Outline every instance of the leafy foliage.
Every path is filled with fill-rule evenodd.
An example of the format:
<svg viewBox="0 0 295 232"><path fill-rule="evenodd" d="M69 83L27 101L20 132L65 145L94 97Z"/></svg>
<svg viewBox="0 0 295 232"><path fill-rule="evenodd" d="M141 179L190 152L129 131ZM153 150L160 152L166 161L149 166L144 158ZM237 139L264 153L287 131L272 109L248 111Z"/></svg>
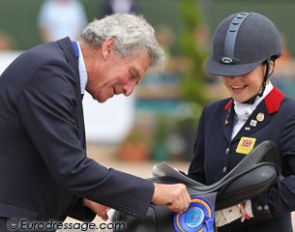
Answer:
<svg viewBox="0 0 295 232"><path fill-rule="evenodd" d="M184 75L182 82L182 94L185 100L190 102L194 102L200 107L204 106L210 100L208 96L205 91L206 79L206 74L204 68L204 64L207 57L207 49L203 47L198 43L198 39L196 37L197 30L202 26L200 8L198 5L198 1L192 0L179 0L180 7L180 11L182 16L183 22L182 28L180 36L180 47L182 55L186 57L188 62L190 63L189 68Z"/></svg>

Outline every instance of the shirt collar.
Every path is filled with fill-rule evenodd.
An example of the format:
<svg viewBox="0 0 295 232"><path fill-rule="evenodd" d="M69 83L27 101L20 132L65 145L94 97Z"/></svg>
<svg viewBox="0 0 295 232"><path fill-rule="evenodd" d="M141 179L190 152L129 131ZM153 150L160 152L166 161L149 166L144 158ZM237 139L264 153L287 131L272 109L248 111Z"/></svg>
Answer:
<svg viewBox="0 0 295 232"><path fill-rule="evenodd" d="M240 120L246 121L256 108L261 101L270 93L273 88L273 86L271 82L269 82L266 86L263 96L260 97L256 97L256 98L253 104L247 104L234 101L234 108L238 118Z"/></svg>
<svg viewBox="0 0 295 232"><path fill-rule="evenodd" d="M84 94L85 92L88 79L86 68L84 61L82 52L78 41L77 42L76 41L77 45L79 51L79 55L80 53L78 60L79 74L80 80L81 94Z"/></svg>

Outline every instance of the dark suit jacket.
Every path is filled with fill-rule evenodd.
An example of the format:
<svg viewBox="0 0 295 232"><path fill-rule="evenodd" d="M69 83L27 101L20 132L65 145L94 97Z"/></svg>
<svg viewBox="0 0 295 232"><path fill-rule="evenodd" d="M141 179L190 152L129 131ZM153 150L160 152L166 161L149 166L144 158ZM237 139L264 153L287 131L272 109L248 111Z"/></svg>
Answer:
<svg viewBox="0 0 295 232"><path fill-rule="evenodd" d="M43 220L50 219L62 220L69 216L84 220L90 220L95 216L83 208L82 198L87 198L131 215L144 218L154 190L153 185L145 180L112 169L108 169L86 157L84 125L78 68L78 63L70 40L66 38L59 41L35 47L19 56L3 73L0 80L0 217L13 218L23 218Z"/></svg>
<svg viewBox="0 0 295 232"><path fill-rule="evenodd" d="M199 125L194 150L194 157L189 170L189 176L201 182L208 184L212 184L223 177L245 157L245 154L241 154L237 148L242 137L255 138L256 140L255 145L267 140L272 140L278 145L283 161L283 173L286 177L283 181L279 181L266 191L252 200L252 204L254 212L255 218L243 223L235 223L236 230L232 228L220 229L218 231L238 231L240 232L253 231L265 232L270 231L276 231L287 232L292 231L291 227L290 212L295 210L295 169L295 101L287 98L275 87L257 107L248 120L235 137L231 140L234 113L232 100L228 99L223 100L207 105L202 114ZM225 123L228 116L228 124ZM254 121L258 124L255 125Z"/></svg>

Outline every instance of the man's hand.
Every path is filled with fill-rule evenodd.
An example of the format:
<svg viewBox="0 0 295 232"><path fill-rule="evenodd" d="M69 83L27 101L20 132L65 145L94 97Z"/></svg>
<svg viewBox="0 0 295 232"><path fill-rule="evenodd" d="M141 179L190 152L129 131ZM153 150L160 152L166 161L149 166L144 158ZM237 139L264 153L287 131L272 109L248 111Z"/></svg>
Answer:
<svg viewBox="0 0 295 232"><path fill-rule="evenodd" d="M87 199L84 199L84 206L88 207L89 208L105 221L108 220L108 216L107 213L110 208L100 204Z"/></svg>
<svg viewBox="0 0 295 232"><path fill-rule="evenodd" d="M167 205L170 210L174 212L180 213L185 211L189 206L191 202L191 199L186 187L184 184L159 184L155 183L154 185L155 187L154 194L151 202L157 205Z"/></svg>

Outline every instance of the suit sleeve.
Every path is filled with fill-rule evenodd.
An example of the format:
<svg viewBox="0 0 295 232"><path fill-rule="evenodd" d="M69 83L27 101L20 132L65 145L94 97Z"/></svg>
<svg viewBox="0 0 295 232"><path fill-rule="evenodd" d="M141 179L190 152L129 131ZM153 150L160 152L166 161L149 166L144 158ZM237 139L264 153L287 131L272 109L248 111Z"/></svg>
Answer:
<svg viewBox="0 0 295 232"><path fill-rule="evenodd" d="M75 203L72 207L70 211L68 216L69 216L75 219L85 222L89 222L93 221L96 215L92 210L87 207L84 206L84 198L80 197L79 196L77 200Z"/></svg>
<svg viewBox="0 0 295 232"><path fill-rule="evenodd" d="M140 218L144 217L152 197L154 190L153 184L140 178L112 169L108 169L102 166L93 160L86 157L86 152L81 143L79 137L79 129L77 125L77 107L78 102L77 93L73 73L70 68L62 64L50 64L37 71L30 83L24 86L23 91L17 102L17 108L23 124L38 152L43 161L51 174L60 186L78 195L100 203L126 213Z"/></svg>

